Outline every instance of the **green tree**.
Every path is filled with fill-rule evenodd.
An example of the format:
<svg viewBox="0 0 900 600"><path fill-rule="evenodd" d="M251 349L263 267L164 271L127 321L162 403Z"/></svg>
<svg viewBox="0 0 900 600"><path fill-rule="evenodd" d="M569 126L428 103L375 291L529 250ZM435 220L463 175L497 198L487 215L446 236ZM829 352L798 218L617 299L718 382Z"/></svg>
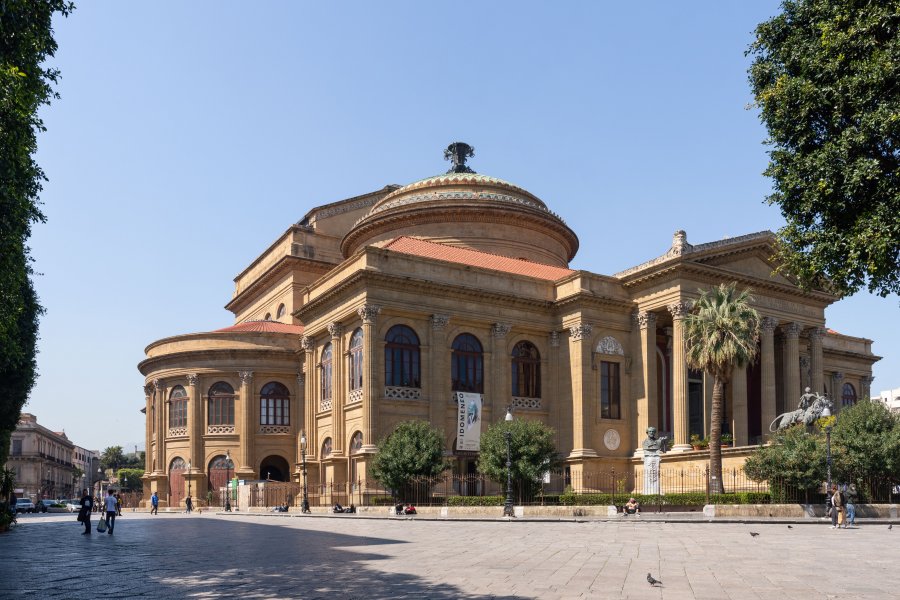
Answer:
<svg viewBox="0 0 900 600"><path fill-rule="evenodd" d="M790 486L807 492L806 500L809 501L808 492L819 487L826 477L826 456L825 445L820 434L808 434L804 425L796 425L785 430L781 430L772 435L772 443L759 447L745 462L744 471L752 479L758 481L768 481L775 502L784 500L782 495L783 486Z"/></svg>
<svg viewBox="0 0 900 600"><path fill-rule="evenodd" d="M852 293L864 287L882 296L900 292L900 84L900 0L783 0L781 13L758 26L748 52L754 59L748 75L762 122L767 126L770 162L765 174L773 179L773 191L767 202L778 205L788 224L779 231L781 268L797 276L806 287L822 282L822 276L841 293Z"/></svg>
<svg viewBox="0 0 900 600"><path fill-rule="evenodd" d="M142 489L143 483L141 479L144 473L144 469L120 468L117 475L120 485L124 490L131 491L138 491Z"/></svg>
<svg viewBox="0 0 900 600"><path fill-rule="evenodd" d="M481 436L481 446L478 462L478 470L494 481L505 487L507 480L506 460L507 460L506 432L510 431L510 443L511 473L516 496L521 499L531 497L540 489L542 479L545 473L559 466L557 451L553 441L554 431L540 422L526 419L515 419L511 421L501 421L490 426Z"/></svg>
<svg viewBox="0 0 900 600"><path fill-rule="evenodd" d="M702 370L714 378L711 413L710 440L710 462L711 492L722 493L721 433L722 433L724 385L729 382L734 367L744 367L753 361L756 355L759 332L759 314L749 305L752 300L749 289L738 293L736 289L736 283L724 284L710 290L700 290L700 296L690 313L686 317L683 324L686 362L690 368Z"/></svg>
<svg viewBox="0 0 900 600"><path fill-rule="evenodd" d="M100 458L100 466L103 470L112 469L114 474L126 461L121 445L104 448Z"/></svg>
<svg viewBox="0 0 900 600"><path fill-rule="evenodd" d="M851 481L860 482L864 479L887 482L900 483L900 419L889 411L882 402L865 400L853 406L841 410L835 423L832 435L833 479L844 482Z"/></svg>
<svg viewBox="0 0 900 600"><path fill-rule="evenodd" d="M31 281L32 270L27 241L30 236L32 224L45 220L38 207L44 173L33 158L37 148L37 134L45 129L38 110L57 96L52 87L60 77L57 70L43 66L58 48L53 36L52 21L54 14L68 15L74 5L62 0L6 0L0 8L0 465L8 458L9 439L36 378L36 348L39 318L42 310Z"/></svg>
<svg viewBox="0 0 900 600"><path fill-rule="evenodd" d="M389 489L393 490L396 497L401 500L411 500L416 487L415 479L436 477L449 467L443 455L444 444L441 432L424 421L409 421L398 424L394 431L378 444L378 451L373 461L372 470L373 476Z"/></svg>

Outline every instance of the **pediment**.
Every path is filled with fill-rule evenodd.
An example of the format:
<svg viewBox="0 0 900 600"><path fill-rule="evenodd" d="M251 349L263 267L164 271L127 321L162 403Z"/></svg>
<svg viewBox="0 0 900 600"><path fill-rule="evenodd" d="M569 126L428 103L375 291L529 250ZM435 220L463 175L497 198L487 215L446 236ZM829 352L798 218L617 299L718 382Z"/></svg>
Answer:
<svg viewBox="0 0 900 600"><path fill-rule="evenodd" d="M768 260L757 254L750 255L744 254L740 255L713 256L697 262L737 273L743 276L786 285L796 285L790 279L779 273L775 273L777 265L774 261Z"/></svg>

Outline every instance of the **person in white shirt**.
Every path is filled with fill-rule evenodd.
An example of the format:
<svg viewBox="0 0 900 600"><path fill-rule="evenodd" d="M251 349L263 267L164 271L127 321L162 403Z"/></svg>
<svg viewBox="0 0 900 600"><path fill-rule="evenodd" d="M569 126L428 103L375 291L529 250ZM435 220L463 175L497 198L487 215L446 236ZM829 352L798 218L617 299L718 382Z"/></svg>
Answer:
<svg viewBox="0 0 900 600"><path fill-rule="evenodd" d="M108 490L108 495L105 500L107 533L112 536L117 512L117 499L112 489Z"/></svg>

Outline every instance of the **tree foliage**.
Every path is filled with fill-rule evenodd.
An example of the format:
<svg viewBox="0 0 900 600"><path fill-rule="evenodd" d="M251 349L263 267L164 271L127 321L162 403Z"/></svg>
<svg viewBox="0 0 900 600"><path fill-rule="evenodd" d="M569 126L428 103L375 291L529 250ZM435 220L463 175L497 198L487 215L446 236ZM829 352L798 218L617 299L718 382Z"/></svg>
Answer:
<svg viewBox="0 0 900 600"><path fill-rule="evenodd" d="M123 490L130 491L138 491L142 489L143 483L141 479L144 473L144 469L122 468L118 471L117 476L120 486Z"/></svg>
<svg viewBox="0 0 900 600"><path fill-rule="evenodd" d="M781 13L758 26L748 52L754 59L748 75L763 124L767 127L770 161L765 174L773 179L773 191L767 201L779 206L788 224L779 231L781 268L797 276L807 286L821 283L823 275L839 292L852 293L864 287L882 296L900 292L900 0L783 0Z"/></svg>
<svg viewBox="0 0 900 600"><path fill-rule="evenodd" d="M759 333L759 314L749 305L752 300L749 289L742 292L736 292L736 283L722 284L710 290L700 290L700 296L684 321L685 359L688 367L704 371L714 378L711 413L710 438L710 462L711 486L714 493L722 493L721 433L724 416L724 385L728 382L735 367L743 367L752 362L756 356Z"/></svg>
<svg viewBox="0 0 900 600"><path fill-rule="evenodd" d="M126 459L124 455L122 446L114 446L105 448L101 454L100 461L100 466L103 470L112 469L114 473L124 464L126 463Z"/></svg>
<svg viewBox="0 0 900 600"><path fill-rule="evenodd" d="M745 473L752 479L759 481L781 482L799 489L810 490L817 488L826 479L826 455L824 442L819 434L809 435L804 425L800 424L774 433L772 439L772 444L761 446L746 461L744 467Z"/></svg>
<svg viewBox="0 0 900 600"><path fill-rule="evenodd" d="M400 500L411 499L413 479L436 477L449 467L443 455L444 444L441 432L425 421L408 421L398 424L394 431L378 443L378 451L373 461L372 470L373 476L389 489L393 490Z"/></svg>
<svg viewBox="0 0 900 600"><path fill-rule="evenodd" d="M505 432L510 431L510 442L511 472L515 491L520 497L533 495L540 487L543 476L546 472L559 466L557 451L553 441L554 430L539 422L525 419L515 419L511 421L501 421L490 426L481 436L481 448L478 460L478 471L504 486L507 480L507 450Z"/></svg>
<svg viewBox="0 0 900 600"><path fill-rule="evenodd" d="M32 268L27 243L32 224L45 220L38 207L44 173L33 158L37 148L37 134L45 129L37 110L57 96L52 88L60 76L57 70L43 66L46 60L54 55L57 46L53 37L52 20L54 14L68 15L74 5L63 0L5 0L0 7L0 431L8 433L15 429L20 413L35 382L37 365L35 361L39 316L43 312L31 282ZM0 465L7 459L8 443L0 444Z"/></svg>

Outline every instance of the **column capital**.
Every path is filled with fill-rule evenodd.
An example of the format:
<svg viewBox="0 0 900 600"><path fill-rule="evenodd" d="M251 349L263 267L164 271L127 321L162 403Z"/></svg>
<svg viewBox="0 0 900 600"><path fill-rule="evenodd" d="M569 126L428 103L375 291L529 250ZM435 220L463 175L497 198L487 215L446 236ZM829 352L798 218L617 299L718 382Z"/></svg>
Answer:
<svg viewBox="0 0 900 600"><path fill-rule="evenodd" d="M687 316L693 305L692 301L686 300L670 303L667 307L674 320L679 320Z"/></svg>
<svg viewBox="0 0 900 600"><path fill-rule="evenodd" d="M806 356L801 356L799 360L801 369L809 369L811 364L810 358Z"/></svg>
<svg viewBox="0 0 900 600"><path fill-rule="evenodd" d="M145 395L149 397L153 395L155 388L155 386L151 383L149 383L143 386L143 387Z"/></svg>
<svg viewBox="0 0 900 600"><path fill-rule="evenodd" d="M366 304L357 309L357 313L364 324L375 324L377 316L382 310L381 306L373 304Z"/></svg>
<svg viewBox="0 0 900 600"><path fill-rule="evenodd" d="M253 371L247 370L238 371L238 375L242 384L246 384L249 385L252 381L253 375Z"/></svg>
<svg viewBox="0 0 900 600"><path fill-rule="evenodd" d="M435 331L443 331L447 326L449 322L449 316L442 314L433 314L430 319L432 328Z"/></svg>
<svg viewBox="0 0 900 600"><path fill-rule="evenodd" d="M845 375L841 372L835 372L831 374L834 381L839 381L843 380L844 376ZM836 392L836 389L832 391Z"/></svg>
<svg viewBox="0 0 900 600"><path fill-rule="evenodd" d="M553 331L549 333L550 345L552 347L559 347L560 341L560 336L558 331Z"/></svg>
<svg viewBox="0 0 900 600"><path fill-rule="evenodd" d="M569 327L570 336L573 341L579 341L588 339L592 331L592 324L582 322Z"/></svg>
<svg viewBox="0 0 900 600"><path fill-rule="evenodd" d="M655 327L657 319L656 313L644 311L633 313L633 318L640 329L646 329Z"/></svg>
<svg viewBox="0 0 900 600"><path fill-rule="evenodd" d="M343 332L343 328L342 323L334 322L327 325L327 329L333 339L339 338Z"/></svg>
<svg viewBox="0 0 900 600"><path fill-rule="evenodd" d="M307 352L312 352L315 347L315 341L313 337L307 335L303 335L300 339L302 349Z"/></svg>
<svg viewBox="0 0 900 600"><path fill-rule="evenodd" d="M198 375L195 373L191 373L186 375L186 377L188 385L193 386L198 384L199 378L198 380Z"/></svg>
<svg viewBox="0 0 900 600"><path fill-rule="evenodd" d="M305 383L306 377L304 373L298 373L296 374L298 385L302 387Z"/></svg>
<svg viewBox="0 0 900 600"><path fill-rule="evenodd" d="M794 322L790 322L786 323L782 326L783 335L790 337L798 337L802 329L802 325L798 323Z"/></svg>
<svg viewBox="0 0 900 600"><path fill-rule="evenodd" d="M511 325L507 323L502 323L498 322L491 325L491 336L495 338L505 338L511 330Z"/></svg>
<svg viewBox="0 0 900 600"><path fill-rule="evenodd" d="M151 382L155 390L161 392L165 390L166 386L164 382L160 379L155 379Z"/></svg>
<svg viewBox="0 0 900 600"><path fill-rule="evenodd" d="M769 333L772 333L779 323L778 319L770 316L766 316L761 319L760 324L761 331Z"/></svg>
<svg viewBox="0 0 900 600"><path fill-rule="evenodd" d="M826 329L819 327L813 327L807 331L810 341L814 340L819 341L826 335Z"/></svg>

